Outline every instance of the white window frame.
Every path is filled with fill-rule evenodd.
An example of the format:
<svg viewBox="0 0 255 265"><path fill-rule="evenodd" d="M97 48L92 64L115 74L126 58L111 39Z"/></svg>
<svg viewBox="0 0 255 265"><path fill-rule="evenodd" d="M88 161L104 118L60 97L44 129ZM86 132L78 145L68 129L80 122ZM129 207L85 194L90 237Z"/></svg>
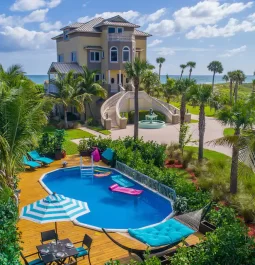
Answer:
<svg viewBox="0 0 255 265"><path fill-rule="evenodd" d="M113 63L118 63L118 48L116 46L112 46L110 49L110 62ZM111 57L112 51L113 48L116 48L116 50L113 50L117 52L117 61L112 61L112 55Z"/></svg>
<svg viewBox="0 0 255 265"><path fill-rule="evenodd" d="M124 27L117 27L116 32L117 33L120 34L124 33ZM122 29L122 32L120 33L118 31L118 29Z"/></svg>
<svg viewBox="0 0 255 265"><path fill-rule="evenodd" d="M100 53L101 55L100 51L90 51L90 62L95 63L100 63L101 62L101 58ZM96 58L95 54L98 53L99 55L99 60L95 60ZM94 60L91 60L91 54L94 53Z"/></svg>
<svg viewBox="0 0 255 265"><path fill-rule="evenodd" d="M116 33L116 27L109 26L108 29L108 34L113 34ZM114 29L114 32L110 33L109 33L109 29L112 28Z"/></svg>
<svg viewBox="0 0 255 265"><path fill-rule="evenodd" d="M77 53L78 52L75 51L71 52L71 62L77 62ZM75 57L75 60L73 60L74 58ZM75 55L76 56L74 56L74 55Z"/></svg>
<svg viewBox="0 0 255 265"><path fill-rule="evenodd" d="M130 62L130 48L128 46L124 46L126 47L123 47L122 52L122 61L125 62ZM128 52L129 54L129 60L127 61L124 60L124 52ZM128 48L128 50L123 50L126 48Z"/></svg>
<svg viewBox="0 0 255 265"><path fill-rule="evenodd" d="M94 81L97 82L101 80L101 74L95 74L94 79ZM96 77L98 76L98 80L96 81Z"/></svg>

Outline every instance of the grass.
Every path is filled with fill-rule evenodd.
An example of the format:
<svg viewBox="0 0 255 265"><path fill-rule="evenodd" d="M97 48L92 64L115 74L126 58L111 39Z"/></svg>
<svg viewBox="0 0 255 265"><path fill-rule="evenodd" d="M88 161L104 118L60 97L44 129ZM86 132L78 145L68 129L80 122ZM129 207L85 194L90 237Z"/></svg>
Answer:
<svg viewBox="0 0 255 265"><path fill-rule="evenodd" d="M85 131L78 129L70 129L66 130L65 142L64 143L64 148L66 151L67 155L71 155L79 153L78 152L78 145L71 141L71 140L83 138L89 138L94 136L94 135L86 131ZM57 128L52 125L49 125L45 127L43 131L44 132L52 133L53 134L56 129Z"/></svg>
<svg viewBox="0 0 255 265"><path fill-rule="evenodd" d="M230 136L234 135L234 129L232 128L225 128L223 132L224 136Z"/></svg>
<svg viewBox="0 0 255 265"><path fill-rule="evenodd" d="M190 123L198 123L198 120L192 119L191 119Z"/></svg>
<svg viewBox="0 0 255 265"><path fill-rule="evenodd" d="M110 135L111 133L111 131L103 129L102 127L92 126L87 126L88 128L95 131L105 135Z"/></svg>

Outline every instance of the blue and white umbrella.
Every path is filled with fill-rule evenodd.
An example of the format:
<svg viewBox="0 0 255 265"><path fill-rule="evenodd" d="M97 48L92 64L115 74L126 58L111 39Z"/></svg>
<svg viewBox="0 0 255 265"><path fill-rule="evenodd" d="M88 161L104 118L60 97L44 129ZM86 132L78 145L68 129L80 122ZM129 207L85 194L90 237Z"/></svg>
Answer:
<svg viewBox="0 0 255 265"><path fill-rule="evenodd" d="M20 218L29 220L38 223L42 224L44 223L55 222L56 230L57 230L56 222L63 221L72 221L81 216L90 212L87 203L73 199L65 197L65 196L54 193L45 198L23 207L21 213Z"/></svg>

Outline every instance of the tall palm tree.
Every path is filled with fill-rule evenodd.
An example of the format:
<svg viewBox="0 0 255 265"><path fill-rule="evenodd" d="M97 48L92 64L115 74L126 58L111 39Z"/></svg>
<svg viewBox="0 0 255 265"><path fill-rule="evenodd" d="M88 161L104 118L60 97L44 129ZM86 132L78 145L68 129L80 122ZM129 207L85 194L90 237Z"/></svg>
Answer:
<svg viewBox="0 0 255 265"><path fill-rule="evenodd" d="M227 75L229 79L229 91L230 101L230 105L232 105L233 101L233 80L234 72L232 71L231 73L231 71L227 73Z"/></svg>
<svg viewBox="0 0 255 265"><path fill-rule="evenodd" d="M140 60L137 56L134 61L135 62L127 62L125 65L125 71L127 75L128 78L133 81L135 89L134 102L135 111L134 120L134 140L138 139L138 131L139 113L139 109L138 94L142 78L148 69L152 69L151 65L145 60Z"/></svg>
<svg viewBox="0 0 255 265"><path fill-rule="evenodd" d="M156 61L159 65L159 80L161 76L161 71L162 65L165 61L166 59L162 57L158 57L156 60Z"/></svg>
<svg viewBox="0 0 255 265"><path fill-rule="evenodd" d="M223 80L227 83L229 80L229 76L228 75L224 75L222 78L222 80Z"/></svg>
<svg viewBox="0 0 255 265"><path fill-rule="evenodd" d="M182 70L181 71L180 80L181 80L185 69L187 66L188 65L182 64L181 63L180 67Z"/></svg>
<svg viewBox="0 0 255 265"><path fill-rule="evenodd" d="M180 130L181 132L181 127L183 126L185 122L186 104L187 99L186 99L189 89L196 84L195 80L194 80L186 78L185 79L179 80L177 80L175 84L175 88L181 96L180 113ZM181 134L179 134L179 144L181 141Z"/></svg>
<svg viewBox="0 0 255 265"><path fill-rule="evenodd" d="M191 79L191 75L193 70L196 66L196 62L191 61L187 62L187 64L186 64L188 68L189 66L189 79Z"/></svg>
<svg viewBox="0 0 255 265"><path fill-rule="evenodd" d="M215 74L217 73L221 74L223 71L224 70L221 62L219 61L212 61L207 67L209 71L213 72L212 87L214 90Z"/></svg>
<svg viewBox="0 0 255 265"><path fill-rule="evenodd" d="M80 89L80 93L85 95L86 96L85 98L91 113L92 117L94 116L91 107L90 103L92 102L92 96L98 96L96 97L106 98L107 94L106 90L97 82L95 82L95 78L97 73L98 75L98 70L90 71L87 66L83 66L83 73L78 76L78 81L79 79L78 86Z"/></svg>
<svg viewBox="0 0 255 265"><path fill-rule="evenodd" d="M162 89L164 97L165 98L167 103L169 103L172 96L173 96L177 95L177 92L175 84L175 80L170 78L168 78L166 82L167 83L162 85Z"/></svg>
<svg viewBox="0 0 255 265"><path fill-rule="evenodd" d="M246 77L243 71L239 70L235 70L237 71L232 72L232 78L234 83L235 81L234 94L235 98L234 99L236 104L238 97L238 90L239 84L241 84L245 81Z"/></svg>
<svg viewBox="0 0 255 265"><path fill-rule="evenodd" d="M15 64L11 66L6 70L5 71L3 67L0 63L0 78L1 82L7 86L7 87L12 88L19 86L20 82L23 80L28 79L25 77L25 73L21 65Z"/></svg>
<svg viewBox="0 0 255 265"><path fill-rule="evenodd" d="M52 79L50 80L50 84L52 84L56 86L58 91L56 94L51 95L55 98L55 102L62 105L64 110L64 115L65 127L67 130L68 126L68 122L67 117L68 107L72 106L76 107L76 108L79 113L84 112L84 100L86 99L90 99L90 95L83 91L82 90L79 86L79 80L72 70L70 72L64 75L60 73L58 73L56 79Z"/></svg>
<svg viewBox="0 0 255 265"><path fill-rule="evenodd" d="M233 195L237 193L238 169L238 165L239 153L240 149L246 148L249 144L246 143L250 140L249 137L245 137L241 136L241 130L244 129L249 128L253 125L255 121L254 117L255 117L254 107L247 107L245 103L238 101L233 106L229 107L225 107L218 113L217 117L219 121L223 124L234 128L234 136L227 136L211 141L211 143L218 145L228 146L232 146L232 160L231 164L230 185L230 191Z"/></svg>
<svg viewBox="0 0 255 265"><path fill-rule="evenodd" d="M205 132L205 108L206 104L208 104L212 96L212 94L213 90L211 85L207 85L203 84L204 85L198 85L192 86L187 95L188 100L192 99L193 103L195 102L196 105L199 105L199 121L198 125L199 133L199 143L198 156L198 160L201 162L203 159L204 136Z"/></svg>

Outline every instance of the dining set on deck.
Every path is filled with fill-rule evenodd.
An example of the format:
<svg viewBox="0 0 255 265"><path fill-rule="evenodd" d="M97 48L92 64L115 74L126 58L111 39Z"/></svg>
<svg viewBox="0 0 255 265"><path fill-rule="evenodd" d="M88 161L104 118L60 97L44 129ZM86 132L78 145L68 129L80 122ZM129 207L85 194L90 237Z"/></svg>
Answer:
<svg viewBox="0 0 255 265"><path fill-rule="evenodd" d="M26 219L40 224L52 222L55 222L55 229L47 231L41 232L41 245L36 246L37 252L26 256L25 257L21 251L21 256L25 264L26 265L48 265L53 264L62 265L76 265L78 261L78 258L84 258L87 256L90 265L90 250L92 243L92 238L85 234L82 240L78 242L73 242L69 239L59 239L57 231L57 222L62 221L72 221L80 216L90 212L87 203L69 198L59 194L53 193L45 198L23 207L20 216L21 219ZM31 258L35 257L35 259Z"/></svg>

